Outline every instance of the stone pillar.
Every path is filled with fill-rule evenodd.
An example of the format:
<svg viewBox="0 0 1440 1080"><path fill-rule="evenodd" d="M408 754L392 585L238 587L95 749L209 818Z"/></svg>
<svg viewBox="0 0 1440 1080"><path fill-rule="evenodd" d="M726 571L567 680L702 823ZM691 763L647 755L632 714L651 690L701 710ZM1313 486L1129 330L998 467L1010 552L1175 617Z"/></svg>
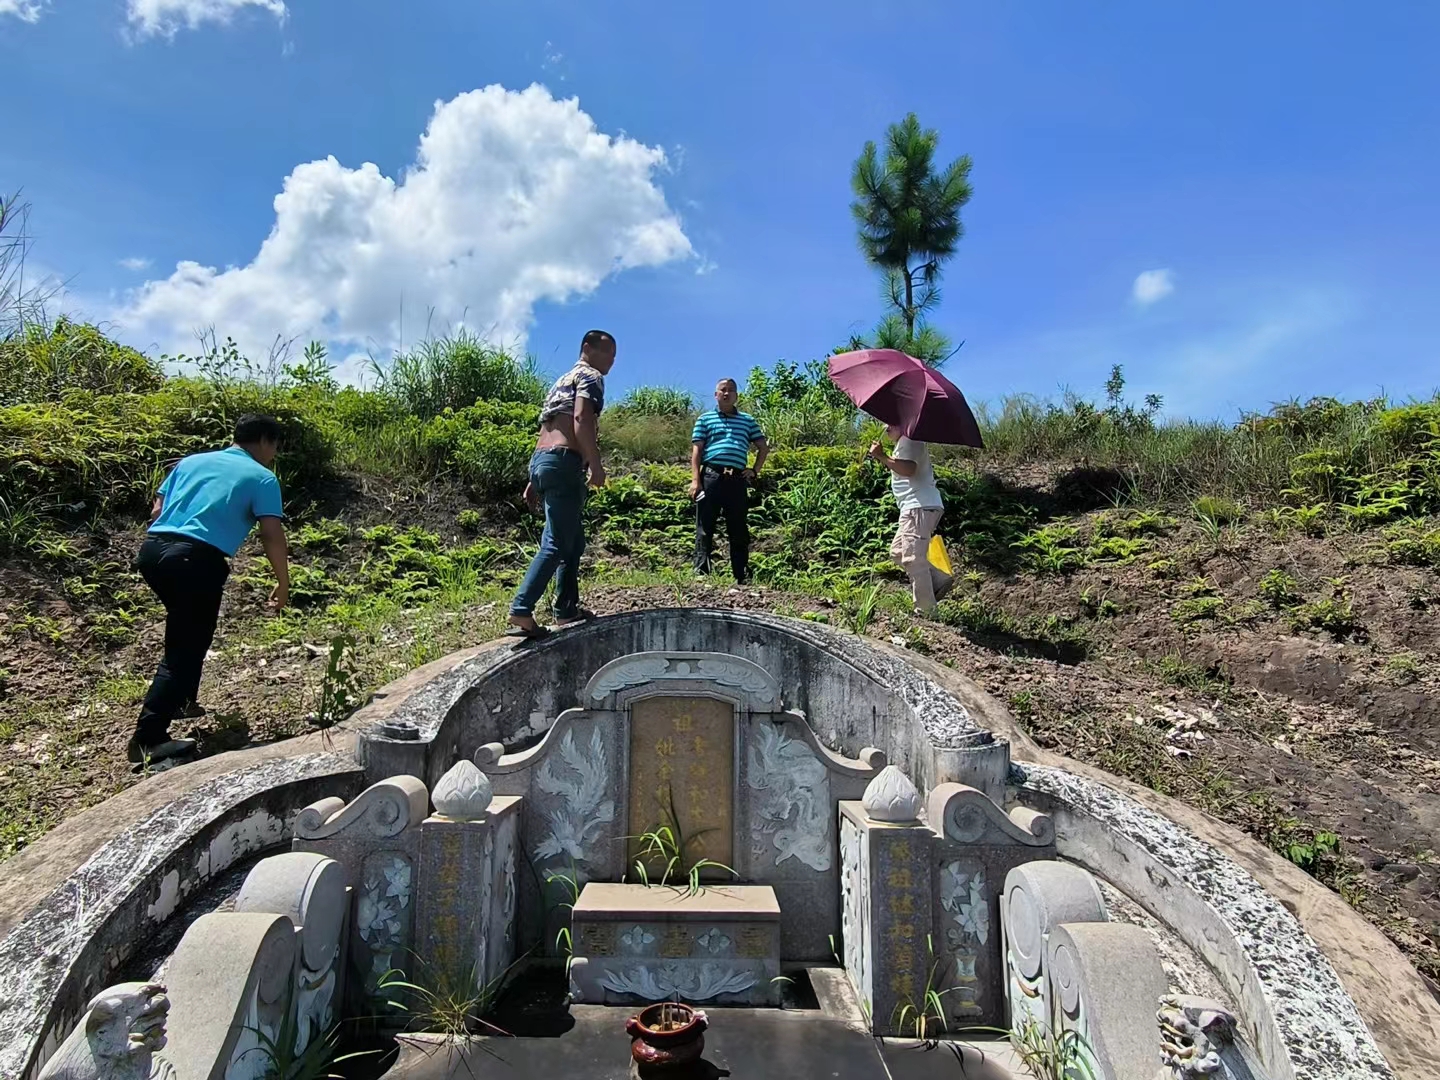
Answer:
<svg viewBox="0 0 1440 1080"><path fill-rule="evenodd" d="M843 961L869 1019L873 1033L880 1035L903 1034L901 1023L906 1007L922 1009L933 962L928 944L933 940L931 866L932 832L918 820L921 799L913 784L896 766L887 766L869 785L861 802L840 801Z"/></svg>
<svg viewBox="0 0 1440 1080"><path fill-rule="evenodd" d="M297 817L292 851L317 853L336 860L343 868L354 897L349 929L350 971L347 1012L353 1015L372 1015L385 1011L384 1001L395 996L378 989L386 973L394 971L399 979L409 972L413 935L413 881L419 848L420 824L429 811L429 795L423 781L404 774L374 784L349 804L332 797L307 806Z"/></svg>
<svg viewBox="0 0 1440 1080"><path fill-rule="evenodd" d="M1014 866L1054 855L1054 831L1049 817L1019 806L1008 813L979 789L956 783L944 783L931 790L927 808L928 821L935 834L932 856L935 937L934 948L941 966L937 978L946 991L941 1000L951 1027L1002 1026L1006 1012L1005 967L1002 947L1000 889Z"/></svg>
<svg viewBox="0 0 1440 1080"><path fill-rule="evenodd" d="M515 959L516 858L521 798L513 796L492 797L490 782L471 761L460 761L436 784L434 799L437 813L422 823L420 833L415 944L416 962L412 980L433 990L491 997Z"/></svg>

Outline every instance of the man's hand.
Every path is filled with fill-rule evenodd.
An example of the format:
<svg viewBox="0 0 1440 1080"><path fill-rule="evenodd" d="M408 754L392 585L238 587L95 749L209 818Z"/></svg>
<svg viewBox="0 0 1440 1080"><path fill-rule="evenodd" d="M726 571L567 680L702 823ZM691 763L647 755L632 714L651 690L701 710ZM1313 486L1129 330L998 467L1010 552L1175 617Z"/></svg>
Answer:
<svg viewBox="0 0 1440 1080"><path fill-rule="evenodd" d="M267 609L272 612L278 612L285 608L288 604L288 586L284 585L277 585L266 604Z"/></svg>
<svg viewBox="0 0 1440 1080"><path fill-rule="evenodd" d="M605 486L607 478L603 463L597 462L590 467L589 480L590 486L594 488L601 488Z"/></svg>
<svg viewBox="0 0 1440 1080"><path fill-rule="evenodd" d="M692 502L697 499L701 489L701 480L698 478L693 478L689 486L689 496Z"/></svg>
<svg viewBox="0 0 1440 1080"><path fill-rule="evenodd" d="M886 457L882 443L877 441L872 443L866 455L871 459L877 461L883 461Z"/></svg>
<svg viewBox="0 0 1440 1080"><path fill-rule="evenodd" d="M533 513L539 513L541 508L540 499L532 483L527 483L523 494L523 498L526 505Z"/></svg>
<svg viewBox="0 0 1440 1080"><path fill-rule="evenodd" d="M747 482L754 483L758 478L758 472L753 468L748 468L748 467L742 470L742 475Z"/></svg>

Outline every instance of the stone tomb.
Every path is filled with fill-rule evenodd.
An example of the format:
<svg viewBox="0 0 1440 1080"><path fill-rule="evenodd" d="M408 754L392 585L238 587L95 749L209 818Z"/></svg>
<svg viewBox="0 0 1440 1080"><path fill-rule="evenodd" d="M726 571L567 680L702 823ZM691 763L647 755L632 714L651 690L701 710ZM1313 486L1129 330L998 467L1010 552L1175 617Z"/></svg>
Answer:
<svg viewBox="0 0 1440 1080"><path fill-rule="evenodd" d="M756 1005L778 1002L780 967L780 907L773 889L767 886L713 886L694 894L682 888L595 883L586 885L574 907L572 922L575 954L569 971L574 999L592 1004L659 1001L672 998L688 1001Z"/></svg>
<svg viewBox="0 0 1440 1080"><path fill-rule="evenodd" d="M535 871L521 876L520 939L524 948L550 948L586 883L635 881L640 835L666 825L683 847L683 866L672 880L703 858L730 868L701 870L701 879L711 885L761 882L770 886L779 905L780 950L789 961L827 961L839 932L839 864L836 801L858 798L886 763L882 751L866 747L857 759L842 757L821 744L802 713L784 708L778 681L760 666L730 654L646 651L606 663L589 680L581 696L587 707L562 711L537 745L513 754L496 742L481 746L474 757L498 795L521 796L523 854Z"/></svg>

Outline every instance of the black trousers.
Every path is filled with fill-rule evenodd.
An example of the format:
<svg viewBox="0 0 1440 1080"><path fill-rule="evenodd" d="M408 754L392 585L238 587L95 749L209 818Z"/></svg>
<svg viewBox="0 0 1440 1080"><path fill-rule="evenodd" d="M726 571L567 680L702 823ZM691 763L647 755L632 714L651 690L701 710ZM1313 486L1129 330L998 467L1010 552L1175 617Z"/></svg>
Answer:
<svg viewBox="0 0 1440 1080"><path fill-rule="evenodd" d="M175 534L151 533L141 546L135 566L167 609L164 653L143 703L135 734L141 746L154 746L168 739L170 722L186 703L197 699L204 660L215 634L223 589L230 568L225 554L209 544Z"/></svg>
<svg viewBox="0 0 1440 1080"><path fill-rule="evenodd" d="M702 575L710 572L717 524L723 512L727 531L732 570L737 583L748 581L749 542L748 519L748 485L742 471L733 469L722 470L706 466L702 472L702 497L696 502L696 537L695 570Z"/></svg>

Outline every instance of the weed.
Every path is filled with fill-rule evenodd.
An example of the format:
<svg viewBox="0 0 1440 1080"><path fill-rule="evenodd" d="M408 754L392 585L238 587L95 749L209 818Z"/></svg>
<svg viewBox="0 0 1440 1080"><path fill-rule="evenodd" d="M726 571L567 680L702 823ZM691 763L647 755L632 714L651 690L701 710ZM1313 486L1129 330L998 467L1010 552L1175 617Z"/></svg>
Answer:
<svg viewBox="0 0 1440 1080"><path fill-rule="evenodd" d="M1434 568L1440 569L1440 528L1425 530L1415 523L1403 523L1386 529L1384 534L1386 555L1391 563Z"/></svg>
<svg viewBox="0 0 1440 1080"><path fill-rule="evenodd" d="M326 669L318 694L316 705L309 718L311 724L322 730L329 729L347 718L361 703L357 680L357 671L354 654L355 640L352 636L342 634L334 637L330 643Z"/></svg>
<svg viewBox="0 0 1440 1080"><path fill-rule="evenodd" d="M1197 520L1205 527L1220 528L1237 524L1243 521L1245 514L1244 508L1232 500L1214 496L1203 496L1192 503L1192 509Z"/></svg>
<svg viewBox="0 0 1440 1080"><path fill-rule="evenodd" d="M942 999L957 988L939 989L938 979L948 962L935 954L932 936L927 935L927 945L930 961L925 983L918 999L907 997L897 1001L892 1019L893 1026L906 1038L911 1038L929 1046L936 1044L937 1035L948 1030Z"/></svg>
<svg viewBox="0 0 1440 1080"><path fill-rule="evenodd" d="M1009 698L1009 705L1012 712L1021 717L1028 717L1034 714L1034 691L1026 689L1011 694Z"/></svg>
<svg viewBox="0 0 1440 1080"><path fill-rule="evenodd" d="M1086 1065L1094 1056L1081 1034L1072 1028L1057 1033L1031 1019L1026 1019L1020 1028L1012 1034L1012 1042L1022 1062L1036 1080L1071 1080L1078 1075L1089 1075L1091 1071Z"/></svg>
<svg viewBox="0 0 1440 1080"><path fill-rule="evenodd" d="M1357 619L1342 582L1332 582L1332 596L1303 604L1293 610L1291 614L1291 626L1297 630L1321 630L1329 633L1338 640L1355 635L1364 629Z"/></svg>
<svg viewBox="0 0 1440 1080"><path fill-rule="evenodd" d="M472 508L461 511L456 517L456 523L459 528L470 533L478 532L482 523L482 517L478 510Z"/></svg>
<svg viewBox="0 0 1440 1080"><path fill-rule="evenodd" d="M1088 558L1093 561L1112 561L1123 565L1131 563L1142 553L1149 549L1151 543L1141 538L1104 537L1095 541L1088 550Z"/></svg>
<svg viewBox="0 0 1440 1080"><path fill-rule="evenodd" d="M851 622L851 629L858 634L862 634L866 632L873 618L882 587L881 583L876 582L861 593L850 608Z"/></svg>
<svg viewBox="0 0 1440 1080"><path fill-rule="evenodd" d="M1258 591L1262 600L1273 610L1281 610L1294 606L1300 599L1296 591L1296 580L1280 569L1272 569L1263 576L1258 585Z"/></svg>
<svg viewBox="0 0 1440 1080"><path fill-rule="evenodd" d="M310 552L332 554L338 552L351 535L350 527L341 521L330 519L323 519L313 523L307 523L293 534L293 540L296 545Z"/></svg>
<svg viewBox="0 0 1440 1080"><path fill-rule="evenodd" d="M1147 569L1155 578L1162 580L1173 580L1179 577L1178 564L1171 558L1162 558L1148 564Z"/></svg>
<svg viewBox="0 0 1440 1080"><path fill-rule="evenodd" d="M1172 653L1146 665L1170 685L1200 693L1218 696L1223 694L1229 689L1230 681L1223 669L1217 666L1203 666L1178 653Z"/></svg>
<svg viewBox="0 0 1440 1080"><path fill-rule="evenodd" d="M437 970L417 955L416 962L427 971L419 977L424 981L407 981L399 970L392 969L382 975L376 988L381 991L399 991L398 997L410 1000L387 999L386 1004L410 1015L412 1028L438 1035L451 1044L462 1042L478 1029L502 1035L508 1034L484 1018L491 1010L510 974L525 958L519 957L501 973L482 984L478 972L472 969L468 977L458 977L450 970Z"/></svg>
<svg viewBox="0 0 1440 1080"><path fill-rule="evenodd" d="M1077 527L1056 523L1052 523L1034 531L1013 542L1011 546L1023 552L1025 560L1032 570L1047 573L1069 573L1086 565L1088 559L1087 554L1074 543L1078 532Z"/></svg>
<svg viewBox="0 0 1440 1080"><path fill-rule="evenodd" d="M1171 613L1173 620L1182 626L1217 618L1225 604L1223 597L1209 595L1196 595L1172 605Z"/></svg>
<svg viewBox="0 0 1440 1080"><path fill-rule="evenodd" d="M1390 678L1398 685L1408 685L1418 680L1421 673L1421 665L1419 659L1411 652L1400 652L1388 658L1385 664L1385 669Z"/></svg>

